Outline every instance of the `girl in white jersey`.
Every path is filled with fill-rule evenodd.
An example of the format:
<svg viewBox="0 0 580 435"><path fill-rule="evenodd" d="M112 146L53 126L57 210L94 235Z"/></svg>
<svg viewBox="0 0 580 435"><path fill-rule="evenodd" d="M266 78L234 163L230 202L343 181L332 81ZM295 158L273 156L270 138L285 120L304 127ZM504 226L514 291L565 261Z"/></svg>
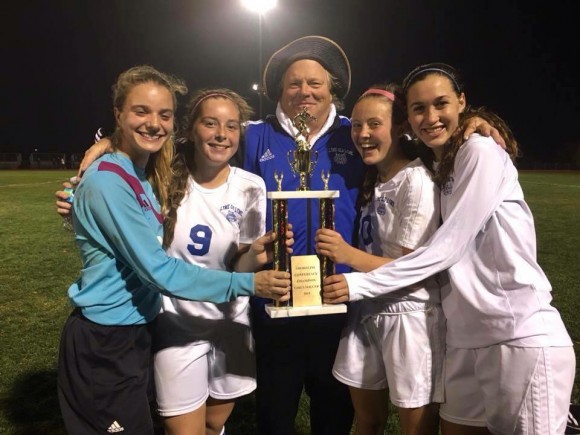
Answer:
<svg viewBox="0 0 580 435"><path fill-rule="evenodd" d="M271 261L265 254L264 244L271 241L271 235L263 236L265 232L266 192L264 181L258 176L228 164L238 149L244 123L249 119L251 109L244 99L229 89L205 89L197 92L191 97L186 116L185 132L188 142L179 144L178 154L173 166L174 176L169 188L169 213L165 223L164 242L169 255L206 268L224 270L253 271ZM158 407L168 434L220 434L234 406L234 400L253 391L256 387L255 361L249 319L249 297L239 297L235 301L217 304L164 297L154 339L154 366Z"/></svg>
<svg viewBox="0 0 580 435"><path fill-rule="evenodd" d="M383 433L388 415L388 399L398 408L402 431L406 434L432 434L438 431L437 407L434 402L442 402L443 362L445 346L445 320L441 310L439 284L434 276L401 292L378 299L372 299L351 303L348 312L348 324L343 332L333 369L334 377L349 386L356 417L356 435ZM391 260L411 252L426 242L439 226L439 191L432 180L430 172L420 158L409 158L409 141L404 140L403 131L406 115L400 87L392 85L373 85L358 99L353 109L351 121L353 142L368 168L358 202L360 213L358 241L359 249L349 246L336 231L321 228L317 233L317 252L361 272L368 272Z"/></svg>
<svg viewBox="0 0 580 435"><path fill-rule="evenodd" d="M325 302L341 302L386 295L444 270L448 271L449 282L442 287L442 305L447 321L447 344L445 366L445 400L440 409L443 434L524 434L547 435L564 434L575 371L575 358L571 340L558 312L551 304L551 286L537 262L533 218L524 198L512 160L517 155L517 145L508 127L497 116L493 121L506 140L508 153L493 145L491 139L473 135L465 142L455 134L467 103L457 70L445 64L427 64L414 69L404 80L408 119L417 138L433 150L439 163L436 179L441 189L441 211L443 223L426 245L367 274L356 273L329 277L324 285Z"/></svg>

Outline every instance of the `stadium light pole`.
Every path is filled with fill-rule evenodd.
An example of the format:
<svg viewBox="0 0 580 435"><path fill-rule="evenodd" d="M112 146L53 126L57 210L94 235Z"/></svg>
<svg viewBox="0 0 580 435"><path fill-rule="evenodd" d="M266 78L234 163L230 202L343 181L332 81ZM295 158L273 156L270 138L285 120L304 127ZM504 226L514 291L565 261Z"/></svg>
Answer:
<svg viewBox="0 0 580 435"><path fill-rule="evenodd" d="M242 0L242 5L249 10L258 14L258 34L259 44L258 53L259 82L257 90L258 94L258 103L259 107L258 114L260 119L262 119L262 107L263 89L262 44L263 46L262 37L262 22L264 14L275 7L277 4L277 0Z"/></svg>

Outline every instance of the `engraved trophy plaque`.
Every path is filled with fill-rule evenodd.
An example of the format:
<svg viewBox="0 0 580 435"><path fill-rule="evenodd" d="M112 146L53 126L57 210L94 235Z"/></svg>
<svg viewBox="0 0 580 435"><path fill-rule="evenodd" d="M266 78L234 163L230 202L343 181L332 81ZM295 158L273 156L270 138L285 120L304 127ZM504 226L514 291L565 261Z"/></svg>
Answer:
<svg viewBox="0 0 580 435"><path fill-rule="evenodd" d="M299 177L299 185L296 191L282 191L283 173L274 173L278 188L276 192L268 192L268 198L272 200L273 229L277 236L274 246L274 269L287 271L291 273L292 279L292 295L290 301L281 303L276 301L266 306L266 311L272 318L341 313L346 312L346 305L342 304L332 305L322 303L322 282L326 276L334 273L334 263L326 257L315 255L288 255L285 240L285 235L288 224L288 201L294 199L318 199L319 203L320 223L321 228L334 228L334 199L339 197L339 191L329 190L328 185L330 177L330 172L321 171L321 178L324 184L324 191L310 191L310 179L315 169L318 158L317 152L312 152L308 140L309 134L308 121L316 119L304 109L294 117L293 123L298 132L295 136L296 149L288 152L287 158L292 174Z"/></svg>

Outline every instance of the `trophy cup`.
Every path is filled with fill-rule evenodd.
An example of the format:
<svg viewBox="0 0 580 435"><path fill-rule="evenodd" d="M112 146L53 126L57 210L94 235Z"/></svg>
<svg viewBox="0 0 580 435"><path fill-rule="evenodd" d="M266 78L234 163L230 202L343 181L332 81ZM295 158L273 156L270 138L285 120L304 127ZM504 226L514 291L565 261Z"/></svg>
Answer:
<svg viewBox="0 0 580 435"><path fill-rule="evenodd" d="M291 273L292 279L292 295L290 301L282 302L276 301L272 304L266 306L266 311L272 318L341 313L346 312L346 305L342 304L334 305L323 304L321 292L323 279L334 272L334 263L326 257L315 255L299 255L289 256L285 242L285 235L288 223L288 200L295 199L319 199L320 228L334 228L334 199L339 197L339 191L329 190L328 185L330 172L321 171L321 178L324 184L324 191L310 191L310 178L316 166L318 158L317 152L312 153L308 140L309 134L308 121L316 119L304 109L293 118L293 123L298 132L295 136L296 149L288 152L287 157L292 173L299 178L299 185L296 191L282 191L283 173L274 173L278 188L276 192L268 192L268 196L272 201L273 229L277 236L274 246L274 269L287 271Z"/></svg>

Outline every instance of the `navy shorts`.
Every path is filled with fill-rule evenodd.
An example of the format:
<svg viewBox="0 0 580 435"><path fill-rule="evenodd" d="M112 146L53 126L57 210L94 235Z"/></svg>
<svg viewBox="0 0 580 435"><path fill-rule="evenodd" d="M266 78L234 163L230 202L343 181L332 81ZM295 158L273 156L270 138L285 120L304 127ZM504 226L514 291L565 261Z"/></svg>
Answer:
<svg viewBox="0 0 580 435"><path fill-rule="evenodd" d="M94 323L83 317L79 310L75 310L66 321L61 337L58 368L58 394L61 411L67 432L71 434L108 434L112 433L153 434L154 430L150 409L151 393L150 385L151 375L151 325L119 326L105 326Z"/></svg>

